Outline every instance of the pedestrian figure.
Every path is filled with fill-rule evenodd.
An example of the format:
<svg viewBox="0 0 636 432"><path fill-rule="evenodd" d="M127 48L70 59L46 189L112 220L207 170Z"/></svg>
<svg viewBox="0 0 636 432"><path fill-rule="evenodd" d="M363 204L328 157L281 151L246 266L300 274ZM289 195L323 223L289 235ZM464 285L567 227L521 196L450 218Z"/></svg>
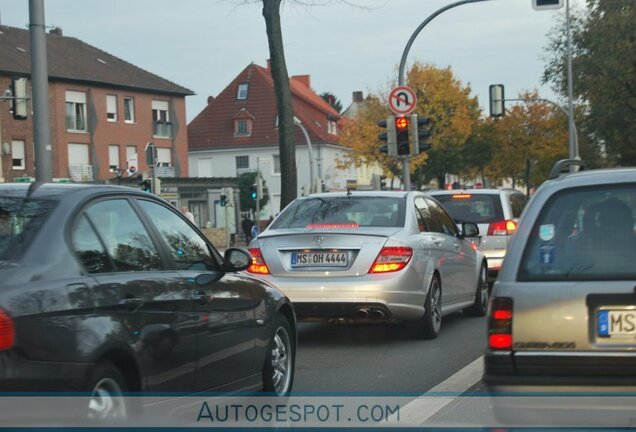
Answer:
<svg viewBox="0 0 636 432"><path fill-rule="evenodd" d="M187 206L182 206L181 208L181 212L188 220L194 224L195 224L195 220L193 215L189 210Z"/></svg>
<svg viewBox="0 0 636 432"><path fill-rule="evenodd" d="M244 216L242 223L242 228L246 238L246 243L249 244L253 238L252 233L252 229L255 225L253 221L247 216Z"/></svg>

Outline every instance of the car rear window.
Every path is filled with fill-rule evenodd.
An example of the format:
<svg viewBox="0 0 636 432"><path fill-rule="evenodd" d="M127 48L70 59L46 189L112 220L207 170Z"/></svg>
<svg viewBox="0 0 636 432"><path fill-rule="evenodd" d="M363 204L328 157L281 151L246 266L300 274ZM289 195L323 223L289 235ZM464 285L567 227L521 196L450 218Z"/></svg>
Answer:
<svg viewBox="0 0 636 432"><path fill-rule="evenodd" d="M0 260L7 261L18 259L33 239L50 212L55 207L56 201L8 197L0 197Z"/></svg>
<svg viewBox="0 0 636 432"><path fill-rule="evenodd" d="M305 228L346 228L369 227L399 227L404 226L405 198L361 196L339 196L337 197L314 197L298 200L289 205L281 214L272 225L270 229Z"/></svg>
<svg viewBox="0 0 636 432"><path fill-rule="evenodd" d="M504 219L501 201L499 194L481 194L458 193L454 194L442 194L433 196L447 211L455 221L457 223L469 222L477 224L488 224L500 221Z"/></svg>
<svg viewBox="0 0 636 432"><path fill-rule="evenodd" d="M626 185L571 189L555 195L546 203L529 237L521 263L518 279L524 281L567 281L590 280L636 280L636 184Z"/></svg>

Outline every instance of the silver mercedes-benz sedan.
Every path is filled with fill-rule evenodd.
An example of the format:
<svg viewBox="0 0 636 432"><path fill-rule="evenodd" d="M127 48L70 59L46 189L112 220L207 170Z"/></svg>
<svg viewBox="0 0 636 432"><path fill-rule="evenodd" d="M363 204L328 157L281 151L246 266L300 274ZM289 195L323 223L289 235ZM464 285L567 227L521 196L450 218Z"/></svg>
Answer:
<svg viewBox="0 0 636 432"><path fill-rule="evenodd" d="M469 315L484 316L488 305L487 262L472 240L480 234L474 223L464 223L460 232L450 216L434 199L418 192L355 192L311 195L297 199L284 209L265 231L249 244L253 262L247 272L260 275L281 289L293 302L298 319L331 319L418 322L422 337L433 338L439 334L442 315L463 310Z"/></svg>

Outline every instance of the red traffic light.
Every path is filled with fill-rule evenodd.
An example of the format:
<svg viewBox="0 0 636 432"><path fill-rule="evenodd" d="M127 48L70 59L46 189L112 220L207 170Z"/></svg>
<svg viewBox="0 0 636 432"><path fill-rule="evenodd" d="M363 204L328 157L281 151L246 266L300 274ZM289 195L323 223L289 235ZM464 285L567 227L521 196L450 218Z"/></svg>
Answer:
<svg viewBox="0 0 636 432"><path fill-rule="evenodd" d="M395 125L397 130L401 130L408 129L409 125L409 118L407 117L396 117L395 120Z"/></svg>

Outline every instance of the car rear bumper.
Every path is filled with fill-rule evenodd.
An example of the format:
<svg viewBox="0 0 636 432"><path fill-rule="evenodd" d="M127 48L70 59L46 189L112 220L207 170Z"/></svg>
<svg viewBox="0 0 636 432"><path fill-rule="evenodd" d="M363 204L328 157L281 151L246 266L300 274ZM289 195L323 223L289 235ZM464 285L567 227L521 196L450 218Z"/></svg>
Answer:
<svg viewBox="0 0 636 432"><path fill-rule="evenodd" d="M636 353L562 352L524 352L511 354L510 352L488 352L485 357L485 371L483 380L492 392L517 393L582 392L636 392Z"/></svg>
<svg viewBox="0 0 636 432"><path fill-rule="evenodd" d="M0 392L28 392L32 393L45 392L80 392L85 391L87 373L91 364L60 362L33 361L23 358L14 351L0 352Z"/></svg>
<svg viewBox="0 0 636 432"><path fill-rule="evenodd" d="M292 302L299 320L311 318L357 318L356 313L359 309L382 310L385 316L377 319L388 319L410 321L419 320L424 314L424 306L429 277L425 282L413 272L406 272L401 275L366 275L359 277L327 278L314 278L310 279L300 278L267 277L267 279L283 292Z"/></svg>

